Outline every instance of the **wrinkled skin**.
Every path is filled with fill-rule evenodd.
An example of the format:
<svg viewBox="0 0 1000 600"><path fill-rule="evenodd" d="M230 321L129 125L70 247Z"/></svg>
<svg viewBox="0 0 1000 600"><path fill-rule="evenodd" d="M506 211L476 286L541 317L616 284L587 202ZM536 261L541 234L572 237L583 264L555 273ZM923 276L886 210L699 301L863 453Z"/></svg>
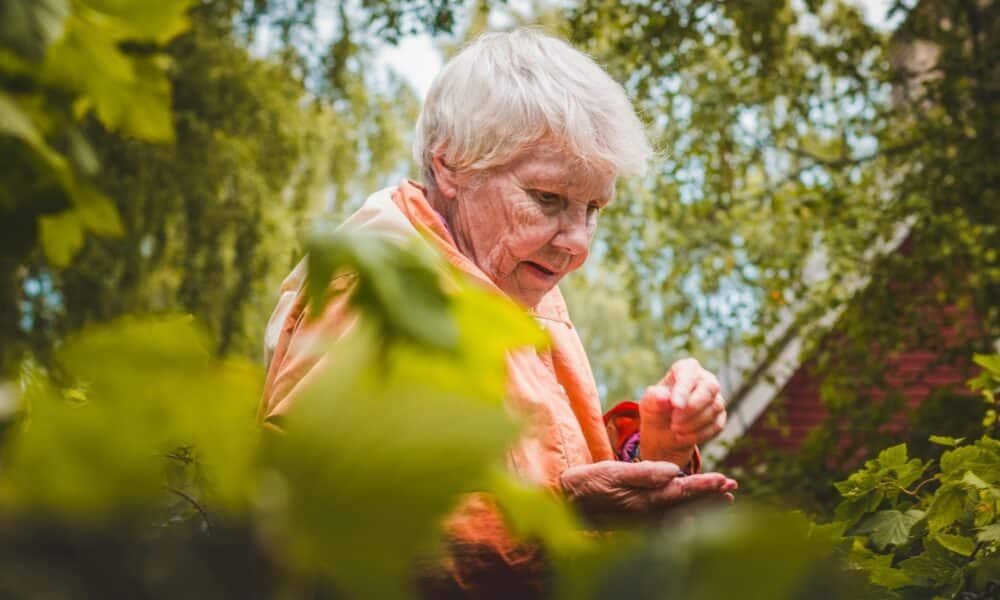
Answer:
<svg viewBox="0 0 1000 600"><path fill-rule="evenodd" d="M438 156L434 160L435 185L429 186L430 202L446 221L460 251L469 258L504 292L527 308L531 308L567 274L579 268L585 262L596 226L598 212L613 199L615 178L613 174L585 167L576 159L553 148L543 147L527 153L505 167L470 178L464 178L450 171Z"/></svg>
<svg viewBox="0 0 1000 600"><path fill-rule="evenodd" d="M579 268L586 260L600 210L613 200L616 175L587 167L552 143L527 152L506 166L473 176L453 172L439 153L432 161L434 179L428 186L428 200L445 221L460 251L474 262L502 291L528 309L533 308L565 275ZM572 467L562 475L561 484L568 497L595 521L611 515L652 515L696 501L732 501L737 482L717 473L678 477L680 465L689 464L694 446L715 436L725 422L725 411L717 379L691 358L677 362L657 385L648 388L644 397L650 416L642 426L641 453L647 459L647 436L649 440L649 459L639 463L605 462Z"/></svg>
<svg viewBox="0 0 1000 600"><path fill-rule="evenodd" d="M626 515L645 517L657 517L683 506L705 503L731 503L738 483L718 473L711 473L680 476L681 470L676 464L660 461L644 461L633 463L617 461L603 461L597 463L568 468L561 477L561 485L572 502L594 523L601 523Z"/></svg>
<svg viewBox="0 0 1000 600"><path fill-rule="evenodd" d="M705 369L693 357L677 361L660 382L646 389L640 403L641 457L650 460L662 460L684 465L690 461L695 445L711 440L724 428L727 416L724 399L720 392L720 385L716 377Z"/></svg>

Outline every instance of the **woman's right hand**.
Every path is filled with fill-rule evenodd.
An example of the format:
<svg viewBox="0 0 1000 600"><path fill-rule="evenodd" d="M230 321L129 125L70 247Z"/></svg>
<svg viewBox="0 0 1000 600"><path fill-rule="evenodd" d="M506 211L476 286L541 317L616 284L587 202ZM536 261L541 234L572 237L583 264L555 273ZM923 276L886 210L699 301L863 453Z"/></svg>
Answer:
<svg viewBox="0 0 1000 600"><path fill-rule="evenodd" d="M596 523L618 518L641 517L662 517L672 508L703 501L731 503L738 482L718 473L683 475L677 464L661 461L643 461L637 462L604 461L596 463L571 467L561 475L561 485L568 498L591 520Z"/></svg>

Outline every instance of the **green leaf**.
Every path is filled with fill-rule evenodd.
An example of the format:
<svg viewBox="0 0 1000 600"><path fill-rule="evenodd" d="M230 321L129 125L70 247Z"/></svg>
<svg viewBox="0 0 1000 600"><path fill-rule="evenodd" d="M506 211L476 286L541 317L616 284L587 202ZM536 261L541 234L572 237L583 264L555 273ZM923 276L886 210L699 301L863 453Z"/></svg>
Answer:
<svg viewBox="0 0 1000 600"><path fill-rule="evenodd" d="M252 416L261 380L260 369L244 360L217 361L212 355L209 342L188 316L156 319L125 319L85 330L58 349L58 364L76 386L64 394L52 385L40 385L31 394L30 426L16 437L10 451L10 463L0 475L0 502L23 512L49 514L75 520L94 521L148 509L163 498L163 470L172 461L166 457L178 447L191 447L205 487L198 493L211 505L237 516L248 507L257 435Z"/></svg>
<svg viewBox="0 0 1000 600"><path fill-rule="evenodd" d="M517 431L501 403L460 389L460 381L442 390L435 378L415 378L383 361L373 329L363 321L352 334L335 345L285 421L286 433L271 440L274 486L283 500L276 517L287 515L284 526L296 561L325 573L350 596L392 598L405 597L415 554L430 547L439 535L438 523L455 505L458 495L483 490L489 468L500 461L506 448L514 441ZM423 361L448 362L450 354L423 351ZM485 376L503 378L503 368L490 370ZM420 360L420 352L406 352L408 358Z"/></svg>
<svg viewBox="0 0 1000 600"><path fill-rule="evenodd" d="M882 555L876 554L864 549L853 549L850 555L850 562L865 571L872 583L890 589L897 589L911 584L913 580L907 571L892 567L892 554Z"/></svg>
<svg viewBox="0 0 1000 600"><path fill-rule="evenodd" d="M9 47L27 59L36 62L41 61L48 46L62 34L64 22L69 14L70 7L67 0L4 0L0 5L0 46Z"/></svg>
<svg viewBox="0 0 1000 600"><path fill-rule="evenodd" d="M981 528L977 535L977 540L981 542L996 542L1000 541L1000 522Z"/></svg>
<svg viewBox="0 0 1000 600"><path fill-rule="evenodd" d="M885 467L901 467L906 463L907 457L907 449L906 444L900 444L886 449L880 452L877 459L880 464Z"/></svg>
<svg viewBox="0 0 1000 600"><path fill-rule="evenodd" d="M926 463L914 458L903 465L892 469L896 474L896 484L903 488L907 488L918 479L920 478L930 465L930 460Z"/></svg>
<svg viewBox="0 0 1000 600"><path fill-rule="evenodd" d="M23 140L33 147L41 146L45 144L42 136L36 127L28 113L22 109L15 98L0 90L0 133L19 138Z"/></svg>
<svg viewBox="0 0 1000 600"><path fill-rule="evenodd" d="M82 247L86 230L101 235L116 236L122 234L122 225L116 208L108 197L102 194L86 182L74 181L70 183L71 199L75 204L74 208L52 215L45 215L39 219L40 241L47 258L55 267L66 267Z"/></svg>
<svg viewBox="0 0 1000 600"><path fill-rule="evenodd" d="M512 532L521 539L528 541L540 541L550 550L556 553L576 552L594 545L594 539L584 534L582 524L568 506L549 490L536 486L529 486L516 480L508 473L496 470L491 476L488 490L502 509Z"/></svg>
<svg viewBox="0 0 1000 600"><path fill-rule="evenodd" d="M994 483L1000 480L1000 453L988 447L982 446L980 441L975 445L965 446L954 449L943 454L940 460L941 473L951 479L959 479L964 476L966 471L972 471L986 482Z"/></svg>
<svg viewBox="0 0 1000 600"><path fill-rule="evenodd" d="M932 556L925 552L900 562L899 567L915 585L931 585L950 580L956 571L956 567L952 563Z"/></svg>
<svg viewBox="0 0 1000 600"><path fill-rule="evenodd" d="M161 0L153 3L140 0L81 0L93 10L113 18L116 28L121 31L120 35L126 39L154 41L159 44L165 43L188 29L189 23L185 13L192 0Z"/></svg>
<svg viewBox="0 0 1000 600"><path fill-rule="evenodd" d="M68 210L54 215L47 215L40 218L38 222L41 246L47 258L54 266L61 267L67 266L73 257L82 247L84 239L84 224L79 214L72 210Z"/></svg>
<svg viewBox="0 0 1000 600"><path fill-rule="evenodd" d="M75 186L75 193L72 197L75 207L72 211L87 230L97 235L110 236L120 236L123 232L122 224L116 207L110 199L88 183L80 183Z"/></svg>
<svg viewBox="0 0 1000 600"><path fill-rule="evenodd" d="M931 435L929 439L930 442L940 445L952 447L956 446L962 443L965 438L957 438L946 436L935 435Z"/></svg>
<svg viewBox="0 0 1000 600"><path fill-rule="evenodd" d="M964 536L940 533L938 533L933 536L940 544L949 550L966 557L970 556L975 551L976 545L975 541Z"/></svg>
<svg viewBox="0 0 1000 600"><path fill-rule="evenodd" d="M1000 354L996 354L986 355L977 353L973 355L973 362L990 372L1000 377Z"/></svg>
<svg viewBox="0 0 1000 600"><path fill-rule="evenodd" d="M502 510L512 533L519 539L530 542L539 542L544 546L546 556L555 569L555 597L568 599L583 598L598 588L599 583L634 544L633 540L621 536L600 538L584 531L583 525L565 502L550 490L521 483L507 473L498 470L492 475L488 489Z"/></svg>
<svg viewBox="0 0 1000 600"><path fill-rule="evenodd" d="M876 513L864 521L855 529L854 534L869 534L872 541L880 550L889 545L902 545L908 540L910 531L915 523L924 516L920 511L910 511L905 513L895 510L884 510Z"/></svg>
<svg viewBox="0 0 1000 600"><path fill-rule="evenodd" d="M974 473L968 470L963 476L961 481L977 489L992 491L996 490L995 486L991 485L983 480Z"/></svg>
<svg viewBox="0 0 1000 600"><path fill-rule="evenodd" d="M69 16L65 35L50 49L42 73L44 80L54 86L69 89L81 94L86 103L93 106L99 119L110 130L119 131L150 141L173 141L173 131L170 109L170 87L166 71L170 63L165 55L140 56L125 55L120 48L120 42L130 39L128 29L123 30L120 23L85 14Z"/></svg>
<svg viewBox="0 0 1000 600"><path fill-rule="evenodd" d="M400 339L422 346L444 350L454 350L457 342L458 331L452 315L447 310L450 300L441 287L441 268L429 254L429 250L419 241L407 248L394 242L363 234L327 233L319 231L308 242L309 276L306 283L307 293L318 314L327 300L328 287L335 273L346 269L357 275L357 284L351 295L351 304L362 311L389 341Z"/></svg>
<svg viewBox="0 0 1000 600"><path fill-rule="evenodd" d="M960 485L953 483L949 483L941 486L934 495L927 512L928 524L931 530L937 532L950 525L964 516L966 512L965 508L968 496L966 490Z"/></svg>

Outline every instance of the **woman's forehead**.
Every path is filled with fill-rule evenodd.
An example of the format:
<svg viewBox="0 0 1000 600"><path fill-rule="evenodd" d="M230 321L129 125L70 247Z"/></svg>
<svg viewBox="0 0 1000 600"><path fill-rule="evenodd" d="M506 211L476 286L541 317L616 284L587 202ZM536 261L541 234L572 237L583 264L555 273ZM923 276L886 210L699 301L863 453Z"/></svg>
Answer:
<svg viewBox="0 0 1000 600"><path fill-rule="evenodd" d="M509 171L521 185L539 187L548 191L560 191L577 195L585 195L587 200L603 199L610 200L614 193L615 176L611 172L594 168L573 155L563 152L542 149L526 152L509 165Z"/></svg>

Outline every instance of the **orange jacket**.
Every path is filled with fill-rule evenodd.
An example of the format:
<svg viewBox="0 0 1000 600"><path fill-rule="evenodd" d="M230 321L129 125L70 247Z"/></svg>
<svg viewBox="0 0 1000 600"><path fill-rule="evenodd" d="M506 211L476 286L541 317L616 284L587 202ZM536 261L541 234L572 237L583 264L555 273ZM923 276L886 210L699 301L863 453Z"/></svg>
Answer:
<svg viewBox="0 0 1000 600"><path fill-rule="evenodd" d="M602 416L598 394L589 363L558 288L552 289L531 312L551 336L551 348L541 351L528 349L514 352L508 357L508 399L511 409L529 418L529 431L508 454L508 466L524 479L559 491L559 475L571 466L613 459L613 452ZM525 597L540 593L542 563L535 548L514 543L506 532L498 512L486 495L471 496L448 522L451 554L444 569L425 573L421 581L425 593L434 597ZM318 372L324 359L312 347L318 333L339 338L357 321L346 304L350 284L334 281L333 290L345 292L333 299L319 318L307 323L303 317L306 306L301 289L305 271L300 264L282 286L282 296L265 333L269 366L258 418L266 424L277 424L305 385ZM448 262L484 285L502 293L476 265L460 253L443 220L428 203L423 186L408 180L397 188L376 193L342 226L349 231L364 231L401 241L422 232Z"/></svg>
<svg viewBox="0 0 1000 600"><path fill-rule="evenodd" d="M570 466L614 459L603 421L596 385L585 353L558 288L553 288L531 312L551 336L552 348L542 351L525 350L512 353L508 360L508 395L512 410L530 417L531 431L509 454L509 466L524 479L558 489L559 475ZM317 333L327 336L342 336L357 319L348 309L346 294L335 298L318 319L307 324L304 318L305 300L300 291L304 273L299 266L283 285L282 297L267 329L273 345L259 416L262 421L274 423L288 410L302 386L306 385L323 361L311 344ZM387 191L374 195L359 212L345 223L345 227L404 240L405 229L398 217L403 216L414 232L421 231L451 264L488 287L502 293L475 264L459 252L443 221L426 200L422 186L408 180L390 193L391 203L386 201Z"/></svg>

